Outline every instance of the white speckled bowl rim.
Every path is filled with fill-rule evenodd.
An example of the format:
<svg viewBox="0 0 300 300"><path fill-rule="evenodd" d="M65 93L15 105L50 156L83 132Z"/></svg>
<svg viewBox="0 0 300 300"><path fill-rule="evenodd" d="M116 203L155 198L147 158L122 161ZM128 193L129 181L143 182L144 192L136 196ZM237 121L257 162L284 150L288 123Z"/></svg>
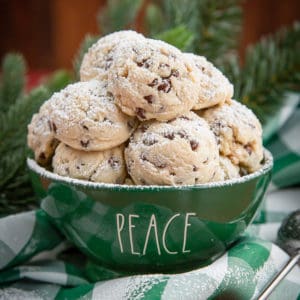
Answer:
<svg viewBox="0 0 300 300"><path fill-rule="evenodd" d="M67 177L64 177L49 171L42 167L38 165L36 161L30 158L27 158L27 164L30 169L41 176L42 178L46 178L52 181L68 184L86 189L102 190L135 191L159 191L166 190L173 191L194 190L198 190L212 188L217 188L227 186L231 186L237 184L241 184L259 177L267 173L272 169L273 165L273 159L272 155L268 150L264 149L264 163L260 169L252 173L239 178L216 182L204 183L206 184L192 185L169 186L163 185L129 185L121 184L99 183Z"/></svg>

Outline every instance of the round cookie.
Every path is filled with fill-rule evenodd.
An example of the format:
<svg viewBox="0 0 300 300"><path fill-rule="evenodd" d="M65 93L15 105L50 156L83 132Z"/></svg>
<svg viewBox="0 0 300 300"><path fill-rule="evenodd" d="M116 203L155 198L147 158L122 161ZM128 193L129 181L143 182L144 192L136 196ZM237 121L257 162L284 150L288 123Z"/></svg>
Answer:
<svg viewBox="0 0 300 300"><path fill-rule="evenodd" d="M206 121L198 116L192 111L181 116L166 123L162 123L157 121L149 121L141 124L134 133L125 151L125 158L128 172L135 183L143 185L172 185L199 184L212 181L215 176L219 166L219 155L216 140Z"/></svg>
<svg viewBox="0 0 300 300"><path fill-rule="evenodd" d="M151 119L166 121L176 117L192 109L198 98L196 72L194 65L183 58L183 54L176 48L164 42L150 39L139 40L139 43L129 42L126 44L122 44L114 51L114 60L108 75L109 81L109 89L114 95L117 103L123 112L131 116L136 116L143 121Z"/></svg>
<svg viewBox="0 0 300 300"><path fill-rule="evenodd" d="M102 80L107 78L107 74L112 64L113 58L113 54L115 47L124 42L132 40L134 41L138 41L141 39L145 39L143 35L131 30L126 30L122 31L116 32L105 36L101 38L94 44L89 48L87 52L84 56L81 64L80 71L80 77L81 81L88 81L92 79Z"/></svg>
<svg viewBox="0 0 300 300"><path fill-rule="evenodd" d="M209 124L217 139L219 146L220 155L226 156L231 160L233 164L243 168L248 172L253 172L257 170L261 167L260 163L263 158L262 133L261 125L259 121L252 111L245 106L234 100L230 103L226 103L222 106L218 106L202 111L198 111L199 115L205 119Z"/></svg>
<svg viewBox="0 0 300 300"><path fill-rule="evenodd" d="M195 110L201 109L213 106L217 104L222 104L226 101L230 101L233 95L233 86L220 70L219 70L203 56L199 56L191 53L183 53L184 57L195 65L198 72L197 78L199 81L198 92L199 90L198 99L193 108Z"/></svg>
<svg viewBox="0 0 300 300"><path fill-rule="evenodd" d="M50 162L56 148L58 144L58 141L55 137L55 131L56 129L54 124L52 124L50 120L51 108L47 100L40 108L39 112L33 115L32 120L28 126L27 145L32 149L34 153L35 159L39 164L43 166L47 166Z"/></svg>
<svg viewBox="0 0 300 300"><path fill-rule="evenodd" d="M122 145L108 150L87 152L74 149L62 143L60 143L55 152L52 163L54 173L64 176L96 182L123 184L126 175L126 169L123 154L124 146Z"/></svg>
<svg viewBox="0 0 300 300"><path fill-rule="evenodd" d="M106 83L94 80L86 82L79 82L69 85L59 93L55 93L50 100L52 106L51 121L56 127L55 137L64 143L78 150L91 151L100 151L120 145L127 140L137 125L137 119L127 116L121 112L114 102L114 97L106 90Z"/></svg>

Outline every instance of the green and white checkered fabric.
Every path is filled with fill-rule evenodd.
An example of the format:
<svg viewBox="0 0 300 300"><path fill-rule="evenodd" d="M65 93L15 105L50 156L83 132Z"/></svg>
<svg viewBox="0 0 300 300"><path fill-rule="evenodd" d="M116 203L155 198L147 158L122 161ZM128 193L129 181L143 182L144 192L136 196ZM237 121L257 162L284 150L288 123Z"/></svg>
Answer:
<svg viewBox="0 0 300 300"><path fill-rule="evenodd" d="M291 94L281 112L271 120L265 131L266 146L273 153L275 162L272 189L267 194L266 200L254 224L250 226L243 238L211 265L180 274L154 274L130 276L106 269L87 260L81 253L68 243L58 230L54 227L41 210L10 216L0 219L0 299L139 299L235 299L256 299L264 287L288 260L288 255L275 244L280 223L289 213L300 208L300 118L299 97ZM279 285L269 299L300 299L300 269L298 265Z"/></svg>

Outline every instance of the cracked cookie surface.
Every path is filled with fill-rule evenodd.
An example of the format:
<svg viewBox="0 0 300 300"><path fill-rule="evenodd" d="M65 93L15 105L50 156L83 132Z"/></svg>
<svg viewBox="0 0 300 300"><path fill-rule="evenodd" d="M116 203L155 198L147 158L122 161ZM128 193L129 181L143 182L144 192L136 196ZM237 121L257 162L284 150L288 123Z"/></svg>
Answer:
<svg viewBox="0 0 300 300"><path fill-rule="evenodd" d="M54 173L64 176L96 182L122 184L126 176L125 162L123 155L124 146L123 145L110 149L102 151L95 151L87 152L74 149L62 143L60 143L55 152L52 163Z"/></svg>
<svg viewBox="0 0 300 300"><path fill-rule="evenodd" d="M191 53L183 53L184 57L189 60L195 65L198 73L196 77L198 81L198 99L193 108L195 110L206 108L219 104L222 104L226 101L230 101L233 95L233 86L220 70L219 70L203 56L199 56Z"/></svg>
<svg viewBox="0 0 300 300"><path fill-rule="evenodd" d="M126 141L137 125L137 119L128 116L122 113L115 103L112 94L107 91L105 82L100 82L93 80L88 82L79 82L70 85L60 92L53 95L49 101L52 108L51 117L51 121L55 126L55 137L59 140L75 149L87 151L100 151L114 147L119 145Z"/></svg>
<svg viewBox="0 0 300 300"><path fill-rule="evenodd" d="M257 170L261 167L261 162L263 158L262 133L262 128L259 121L252 111L245 106L234 100L229 103L223 104L225 105L213 107L203 111L199 111L198 114L208 122L217 139L219 146L220 154L230 159L234 165L244 168L248 172L253 172Z"/></svg>
<svg viewBox="0 0 300 300"><path fill-rule="evenodd" d="M198 116L193 112L189 112L177 118L165 123L154 121L149 121L141 124L133 135L125 151L125 158L128 172L135 183L145 185L172 185L195 184L205 183L213 180L219 167L219 155L216 140L206 121Z"/></svg>
<svg viewBox="0 0 300 300"><path fill-rule="evenodd" d="M184 58L183 54L176 48L168 44L158 40L144 39L138 43L132 42L120 45L114 53L115 57L108 76L109 80L109 89L115 96L116 102L124 113L132 116L136 116L143 121L153 119L163 121L167 121L191 110L198 99L197 88L196 69L194 65Z"/></svg>
<svg viewBox="0 0 300 300"><path fill-rule="evenodd" d="M138 42L139 40L144 39L143 35L131 30L123 30L125 31L120 31L109 34L101 38L94 44L89 48L87 52L84 56L81 64L80 71L80 77L81 81L88 81L92 79L103 80L107 79L107 75L112 64L114 57L114 50L122 43L128 41L134 41Z"/></svg>

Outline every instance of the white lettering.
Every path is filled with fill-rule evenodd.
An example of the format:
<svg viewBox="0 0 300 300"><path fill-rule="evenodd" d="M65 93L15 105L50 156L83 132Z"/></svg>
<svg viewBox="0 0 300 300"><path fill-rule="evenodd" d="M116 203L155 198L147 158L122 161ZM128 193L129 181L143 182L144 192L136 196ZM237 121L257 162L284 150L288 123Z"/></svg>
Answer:
<svg viewBox="0 0 300 300"><path fill-rule="evenodd" d="M124 226L124 219L125 219L123 214L117 214L116 216L117 228L117 232L119 244L121 252L122 254L123 252L123 246L121 238L121 231L123 230ZM120 225L120 221L121 219L121 223Z"/></svg>
<svg viewBox="0 0 300 300"><path fill-rule="evenodd" d="M129 235L131 250L131 254L136 255L140 255L140 253L139 252L135 252L134 250L133 241L132 232L132 228L135 228L135 225L132 224L132 218L139 218L139 216L137 215L131 215L130 213L129 218Z"/></svg>
<svg viewBox="0 0 300 300"><path fill-rule="evenodd" d="M190 222L189 224L188 221L188 220L190 216L194 216L197 214L195 213L187 213L185 219L184 233L183 240L183 244L182 253L188 253L191 251L186 249L187 232L187 227L191 226Z"/></svg>
<svg viewBox="0 0 300 300"><path fill-rule="evenodd" d="M152 227L154 230L154 231L156 242L157 250L159 255L161 255L161 252L159 244L157 228L157 224L156 219L154 214L152 214L150 220L146 236L146 238L143 251L143 255L145 255L148 244L150 234Z"/></svg>
<svg viewBox="0 0 300 300"><path fill-rule="evenodd" d="M166 233L168 229L168 228L173 220L177 217L181 215L180 214L176 214L170 218L166 224L163 231L162 239L163 247L168 254L171 254L174 255L179 253L175 251L171 251L167 248L166 243Z"/></svg>

